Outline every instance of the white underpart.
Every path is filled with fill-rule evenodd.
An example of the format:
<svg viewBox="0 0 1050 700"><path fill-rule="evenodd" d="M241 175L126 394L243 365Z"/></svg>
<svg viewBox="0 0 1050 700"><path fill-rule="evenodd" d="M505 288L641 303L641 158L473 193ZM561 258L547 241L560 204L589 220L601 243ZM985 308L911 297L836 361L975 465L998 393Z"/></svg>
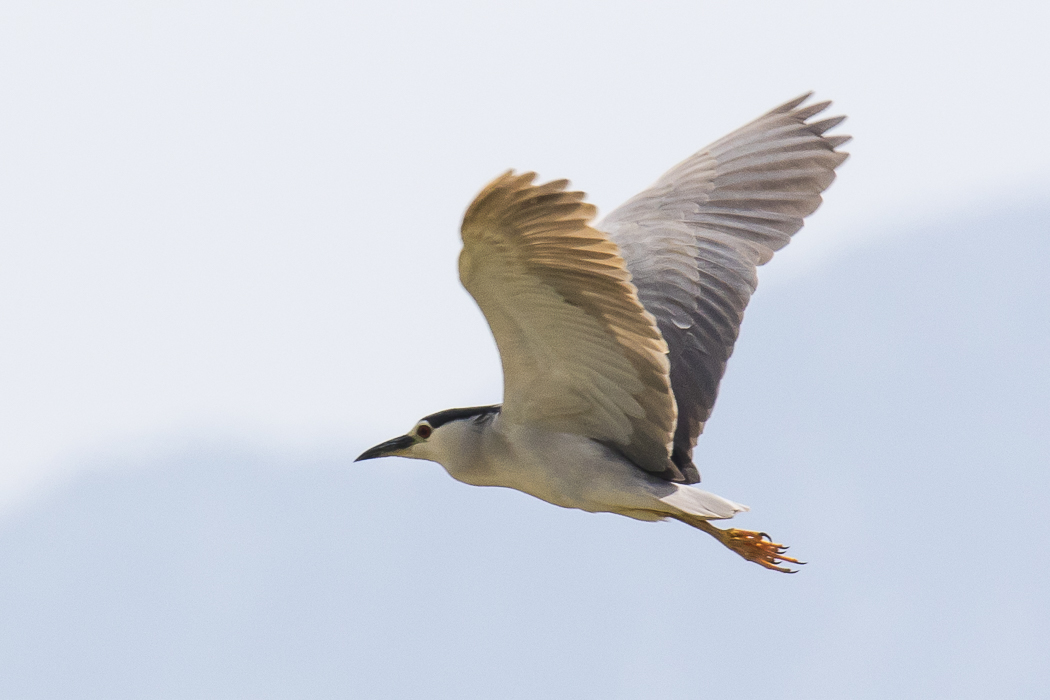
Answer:
<svg viewBox="0 0 1050 700"><path fill-rule="evenodd" d="M489 421L454 421L438 428L428 441L417 443L402 455L439 462L454 479L473 485L513 488L558 506L593 512L611 512L641 520L659 520L682 513L705 519L727 519L749 508L689 485L672 483L643 471L617 452L589 438L569 433L557 433L525 425L515 425L501 416Z"/></svg>

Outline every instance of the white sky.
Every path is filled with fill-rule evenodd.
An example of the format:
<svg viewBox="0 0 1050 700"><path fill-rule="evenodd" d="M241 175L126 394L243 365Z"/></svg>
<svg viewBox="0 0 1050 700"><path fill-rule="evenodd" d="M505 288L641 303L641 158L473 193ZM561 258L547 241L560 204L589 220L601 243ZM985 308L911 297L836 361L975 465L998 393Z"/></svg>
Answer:
<svg viewBox="0 0 1050 700"><path fill-rule="evenodd" d="M384 440L434 409L500 400L498 361L483 320L455 277L459 216L487 180L509 167L537 170L544 178L569 177L605 212L698 148L781 102L812 88L849 116L852 158L802 237L766 272L774 287L819 260L894 231L894 226L996 201L1048 196L1050 188L1049 4L1029 2L690 2L384 3L307 2L93 3L4 2L0 10L0 504L10 504L98 455L189 435L222 435L293 446L356 446L362 435Z"/></svg>

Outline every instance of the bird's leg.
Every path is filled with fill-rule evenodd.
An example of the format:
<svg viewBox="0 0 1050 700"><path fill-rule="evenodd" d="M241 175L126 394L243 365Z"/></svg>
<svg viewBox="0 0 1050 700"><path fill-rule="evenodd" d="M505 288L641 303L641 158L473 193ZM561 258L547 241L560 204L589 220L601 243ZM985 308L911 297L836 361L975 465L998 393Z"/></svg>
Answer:
<svg viewBox="0 0 1050 700"><path fill-rule="evenodd" d="M687 523L715 537L724 545L745 559L756 563L766 568L786 573L798 572L780 564L786 563L801 564L806 563L785 555L787 546L772 541L766 533L750 531L732 528L723 530L712 525L706 520L691 517Z"/></svg>

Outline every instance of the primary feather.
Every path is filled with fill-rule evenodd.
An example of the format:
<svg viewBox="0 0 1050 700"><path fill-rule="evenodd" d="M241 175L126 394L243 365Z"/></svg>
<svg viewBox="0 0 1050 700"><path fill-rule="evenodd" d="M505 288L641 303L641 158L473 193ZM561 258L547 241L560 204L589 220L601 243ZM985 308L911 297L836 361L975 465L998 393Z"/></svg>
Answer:
<svg viewBox="0 0 1050 700"><path fill-rule="evenodd" d="M499 349L504 375L503 420L579 435L613 446L643 470L674 480L682 479L670 458L676 411L670 387L667 348L651 315L644 310L615 244L588 224L595 214L594 206L582 202L583 193L565 191L565 179L535 186L533 173L518 175L508 172L487 186L467 210L462 229L464 247L460 257L460 278L486 317Z"/></svg>
<svg viewBox="0 0 1050 700"><path fill-rule="evenodd" d="M699 482L700 474L692 462L692 451L713 408L720 382L736 341L746 305L757 286L756 267L769 261L803 225L803 218L818 209L822 193L835 177L834 171L849 155L836 150L849 136L826 136L825 132L845 119L841 116L813 122L807 120L829 107L829 101L802 107L808 94L784 104L707 147L671 169L652 186L610 213L598 226L618 245L642 305L653 315L669 349L671 384L678 412L673 445L673 461L689 483Z"/></svg>

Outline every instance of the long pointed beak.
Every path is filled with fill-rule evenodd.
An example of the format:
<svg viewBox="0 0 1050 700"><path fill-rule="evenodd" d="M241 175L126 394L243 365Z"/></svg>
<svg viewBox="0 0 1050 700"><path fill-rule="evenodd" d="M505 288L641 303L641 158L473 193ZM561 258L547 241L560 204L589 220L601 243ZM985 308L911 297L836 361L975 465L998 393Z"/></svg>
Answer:
<svg viewBox="0 0 1050 700"><path fill-rule="evenodd" d="M399 452L406 449L415 443L415 439L409 435L405 435L386 441L367 450L354 460L357 462L387 456L395 455Z"/></svg>

